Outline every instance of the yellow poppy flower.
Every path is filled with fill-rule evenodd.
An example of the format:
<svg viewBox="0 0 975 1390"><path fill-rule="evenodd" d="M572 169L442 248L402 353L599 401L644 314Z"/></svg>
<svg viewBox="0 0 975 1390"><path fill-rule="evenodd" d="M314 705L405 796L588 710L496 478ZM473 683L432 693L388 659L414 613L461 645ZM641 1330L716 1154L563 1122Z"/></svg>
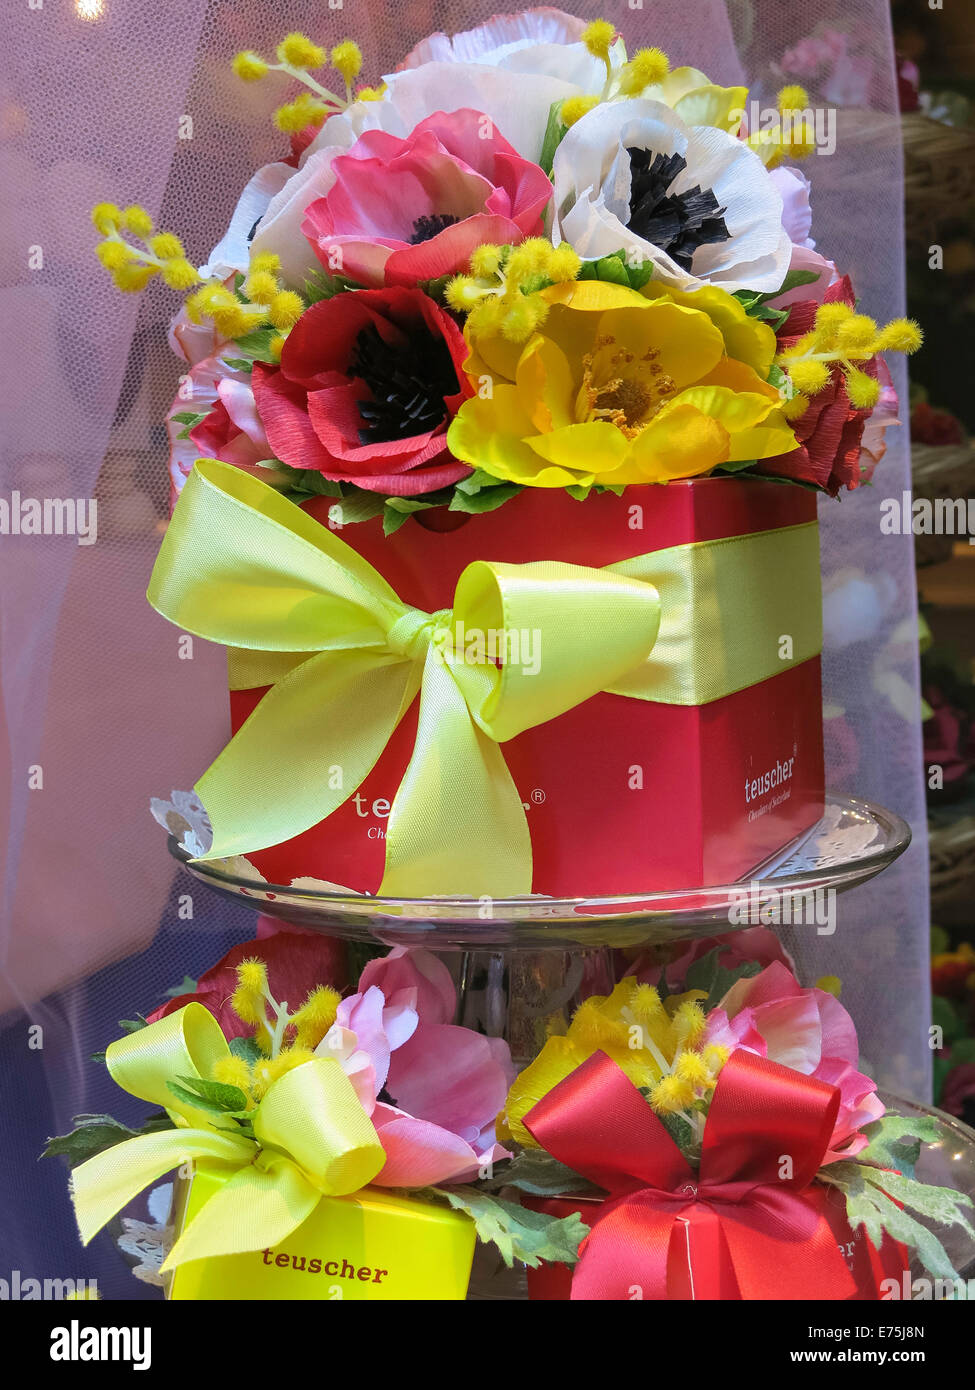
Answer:
<svg viewBox="0 0 975 1390"><path fill-rule="evenodd" d="M512 1139L527 1147L539 1147L522 1121L535 1104L596 1051L603 1051L615 1061L635 1085L653 1093L663 1078L678 1075L692 1102L697 1091L713 1088L714 1078L707 1059L697 1052L704 1035L704 1013L697 1001L705 997L704 991L694 990L662 1001L655 988L628 978L619 982L609 996L594 996L584 1001L574 1014L566 1035L549 1038L536 1058L518 1075L508 1094L505 1110L497 1123L500 1140ZM681 1059L692 1053L701 1059L693 1073ZM714 1064L719 1070L723 1057Z"/></svg>
<svg viewBox="0 0 975 1390"><path fill-rule="evenodd" d="M755 368L770 360L770 344L742 323L725 292L706 288L693 293L649 295L598 280L556 285L540 293L550 306L546 319L524 345L510 342L499 333L472 333L465 369L478 387L477 395L462 406L447 432L452 454L498 478L530 486L553 487L661 482L706 474L722 463L769 457L796 448L796 439L781 413L781 398ZM690 307L700 293L702 308ZM725 324L734 349L725 341Z"/></svg>

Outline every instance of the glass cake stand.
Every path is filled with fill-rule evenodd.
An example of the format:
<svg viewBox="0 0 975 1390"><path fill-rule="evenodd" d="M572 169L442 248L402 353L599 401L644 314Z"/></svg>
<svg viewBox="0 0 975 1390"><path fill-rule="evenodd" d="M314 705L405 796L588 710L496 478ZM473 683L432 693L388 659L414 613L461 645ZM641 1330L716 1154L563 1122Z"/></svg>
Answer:
<svg viewBox="0 0 975 1390"><path fill-rule="evenodd" d="M550 950L574 952L595 947L619 947L690 939L734 930L746 889L755 903L763 897L775 900L781 913L808 910L809 894L846 891L864 883L890 865L910 844L911 829L899 816L865 799L827 792L823 819L739 882L712 886L630 893L626 895L562 898L534 895L489 900L457 895L422 898L389 898L355 893L307 879L288 886L269 883L243 860L194 861L172 835L169 840L170 852L201 882L228 897L253 904L257 910L339 938L397 946L422 946L435 950Z"/></svg>
<svg viewBox="0 0 975 1390"><path fill-rule="evenodd" d="M813 922L825 894L845 892L867 881L892 863L910 844L911 829L899 816L863 799L828 792L822 820L739 883L603 897L555 898L540 896L490 900L449 896L423 899L396 899L356 894L306 880L289 886L266 883L245 860L194 862L172 835L169 850L199 882L254 909L330 936L379 947L414 946L445 953L457 980L460 1000L458 1021L483 1033L508 1040L516 1064L523 1065L534 1056L553 1026L566 1022L581 997L610 991L616 976L612 952L719 935L761 923L763 905L773 904L777 922Z"/></svg>

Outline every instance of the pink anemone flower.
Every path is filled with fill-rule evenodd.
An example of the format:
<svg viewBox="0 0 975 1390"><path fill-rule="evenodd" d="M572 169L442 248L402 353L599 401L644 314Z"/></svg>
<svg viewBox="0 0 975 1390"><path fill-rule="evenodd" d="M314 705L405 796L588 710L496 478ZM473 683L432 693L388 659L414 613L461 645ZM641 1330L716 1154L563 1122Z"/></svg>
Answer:
<svg viewBox="0 0 975 1390"><path fill-rule="evenodd" d="M395 284L409 286L467 269L472 252L482 243L513 244L543 231L542 214L552 195L552 184L539 166L520 156L482 113L468 109L428 116L405 139L379 130L366 131L347 154L336 157L332 164L333 183L327 193L307 206L302 229L325 268L365 285Z"/></svg>

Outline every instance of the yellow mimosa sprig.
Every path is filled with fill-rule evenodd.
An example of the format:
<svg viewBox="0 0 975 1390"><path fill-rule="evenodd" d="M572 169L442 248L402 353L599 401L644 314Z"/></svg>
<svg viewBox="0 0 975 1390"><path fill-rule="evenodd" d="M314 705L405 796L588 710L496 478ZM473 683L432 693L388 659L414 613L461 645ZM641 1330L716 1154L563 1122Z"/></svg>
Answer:
<svg viewBox="0 0 975 1390"><path fill-rule="evenodd" d="M200 284L200 275L186 257L180 239L171 233L155 233L152 218L146 209L136 204L121 209L111 202L101 202L92 209L92 222L103 238L95 250L99 260L108 269L117 288L127 292L137 292L143 289L150 279L158 274L170 288L186 291Z"/></svg>
<svg viewBox="0 0 975 1390"><path fill-rule="evenodd" d="M275 123L282 132L293 133L322 122L327 116L343 110L354 100L352 84L362 69L362 54L357 44L347 40L336 45L329 51L301 33L295 32L286 36L276 47L277 62L271 62L252 50L240 51L233 60L233 70L243 81L259 81L272 72L277 72L301 83L306 88L295 99L280 106L274 113ZM344 97L321 84L311 73L327 66L338 72L344 83Z"/></svg>
<svg viewBox="0 0 975 1390"><path fill-rule="evenodd" d="M543 237L532 237L515 247L483 245L475 250L470 261L470 274L454 276L447 284L444 292L447 303L455 312L466 315L470 334L500 332L507 340L525 342L548 314L549 304L537 294L541 288L576 280L583 262L567 242L554 247Z"/></svg>
<svg viewBox="0 0 975 1390"><path fill-rule="evenodd" d="M687 1124L694 1145L701 1141L709 1103L717 1078L729 1054L727 1047L704 1043L707 1021L702 1005L693 997L664 1002L655 987L630 981L627 1002L622 1002L620 985L607 1002L597 997L582 1003L573 1018L569 1033L585 1048L609 1050L627 1048L632 1058L644 1057L643 1075L628 1073L639 1084L657 1114L677 1116Z"/></svg>
<svg viewBox="0 0 975 1390"><path fill-rule="evenodd" d="M298 292L283 287L277 274L280 268L280 259L275 253L261 253L251 258L248 274L236 291L217 281L208 282L187 299L187 312L196 323L208 318L225 338L237 340L258 329L269 325L277 331L270 340L270 352L273 359L278 361L288 334L306 308L305 301Z"/></svg>
<svg viewBox="0 0 975 1390"><path fill-rule="evenodd" d="M777 98L778 119L747 135L745 142L770 170L775 168L787 158L792 161L800 161L811 155L816 146L814 129L811 119L813 115L807 91L796 83L780 89Z"/></svg>
<svg viewBox="0 0 975 1390"><path fill-rule="evenodd" d="M231 1007L241 1021L256 1028L254 1036L258 1046L268 1059L273 1061L286 1051L291 1054L298 1050L310 1052L324 1037L334 1022L340 997L336 990L324 985L313 988L298 1009L291 1013L287 1001L277 1001L270 991L266 965L261 959L251 958L240 962L236 968L237 983L231 999Z"/></svg>
<svg viewBox="0 0 975 1390"><path fill-rule="evenodd" d="M880 393L880 382L857 365L885 351L914 353L923 341L921 329L912 319L894 319L881 329L873 318L857 312L847 304L836 302L819 306L812 330L776 357L776 365L788 374L795 394L783 406L783 412L789 420L800 417L810 404L810 399L829 385L832 366L837 363L843 372L849 401L856 408L870 409L877 403Z"/></svg>

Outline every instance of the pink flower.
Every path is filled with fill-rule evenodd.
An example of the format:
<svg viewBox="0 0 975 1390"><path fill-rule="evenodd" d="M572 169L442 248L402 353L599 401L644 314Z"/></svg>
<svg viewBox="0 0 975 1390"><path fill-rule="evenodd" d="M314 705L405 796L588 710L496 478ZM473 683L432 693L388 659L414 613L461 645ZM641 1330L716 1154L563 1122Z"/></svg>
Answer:
<svg viewBox="0 0 975 1390"><path fill-rule="evenodd" d="M811 239L812 212L810 201L810 180L799 170L784 165L770 171L770 176L783 201L782 222L793 244L812 250L816 245Z"/></svg>
<svg viewBox="0 0 975 1390"><path fill-rule="evenodd" d="M266 481L272 481L272 470L261 464L273 458L273 452L257 413L249 374L232 368L218 354L199 361L193 365L167 415L167 429L170 446L169 468L174 502L198 457L216 457L256 474ZM186 421L176 418L187 414L206 415L184 439Z"/></svg>
<svg viewBox="0 0 975 1390"><path fill-rule="evenodd" d="M396 947L387 958L369 963L361 975L358 993L341 1002L335 1023L316 1051L339 1059L376 1128L388 1158L376 1181L379 1186L413 1187L470 1178L486 1163L510 1156L496 1141L494 1124L514 1075L507 1043L452 1024L457 998L449 970L429 952Z"/></svg>
<svg viewBox="0 0 975 1390"><path fill-rule="evenodd" d="M216 399L212 408L203 421L192 429L189 436L201 456L217 458L244 468L255 466L271 457L271 449L257 412L250 382L236 377L225 376L216 383Z"/></svg>
<svg viewBox="0 0 975 1390"><path fill-rule="evenodd" d="M825 1163L849 1158L867 1146L868 1138L859 1133L862 1127L883 1116L885 1107L876 1095L876 1083L856 1070L859 1057L856 1029L848 1013L834 996L817 988L803 989L785 965L773 963L752 979L737 980L708 1019L707 1041L734 1049L742 1048L840 1088L840 1106Z"/></svg>
<svg viewBox="0 0 975 1390"><path fill-rule="evenodd" d="M450 972L440 959L426 950L412 950L407 947L395 947L384 957L369 962L362 971L359 982L359 990L365 990L376 985L388 998L405 989L414 989L416 993L416 1009L426 1023L447 1023L453 1020L456 1007L456 993Z"/></svg>
<svg viewBox="0 0 975 1390"><path fill-rule="evenodd" d="M325 268L367 285L395 284L408 286L466 269L473 250L482 243L514 243L543 231L542 214L552 195L551 182L537 165L521 157L481 113L470 109L429 115L404 139L377 129L364 132L349 152L331 160L332 182L326 194L307 205L302 229Z"/></svg>

